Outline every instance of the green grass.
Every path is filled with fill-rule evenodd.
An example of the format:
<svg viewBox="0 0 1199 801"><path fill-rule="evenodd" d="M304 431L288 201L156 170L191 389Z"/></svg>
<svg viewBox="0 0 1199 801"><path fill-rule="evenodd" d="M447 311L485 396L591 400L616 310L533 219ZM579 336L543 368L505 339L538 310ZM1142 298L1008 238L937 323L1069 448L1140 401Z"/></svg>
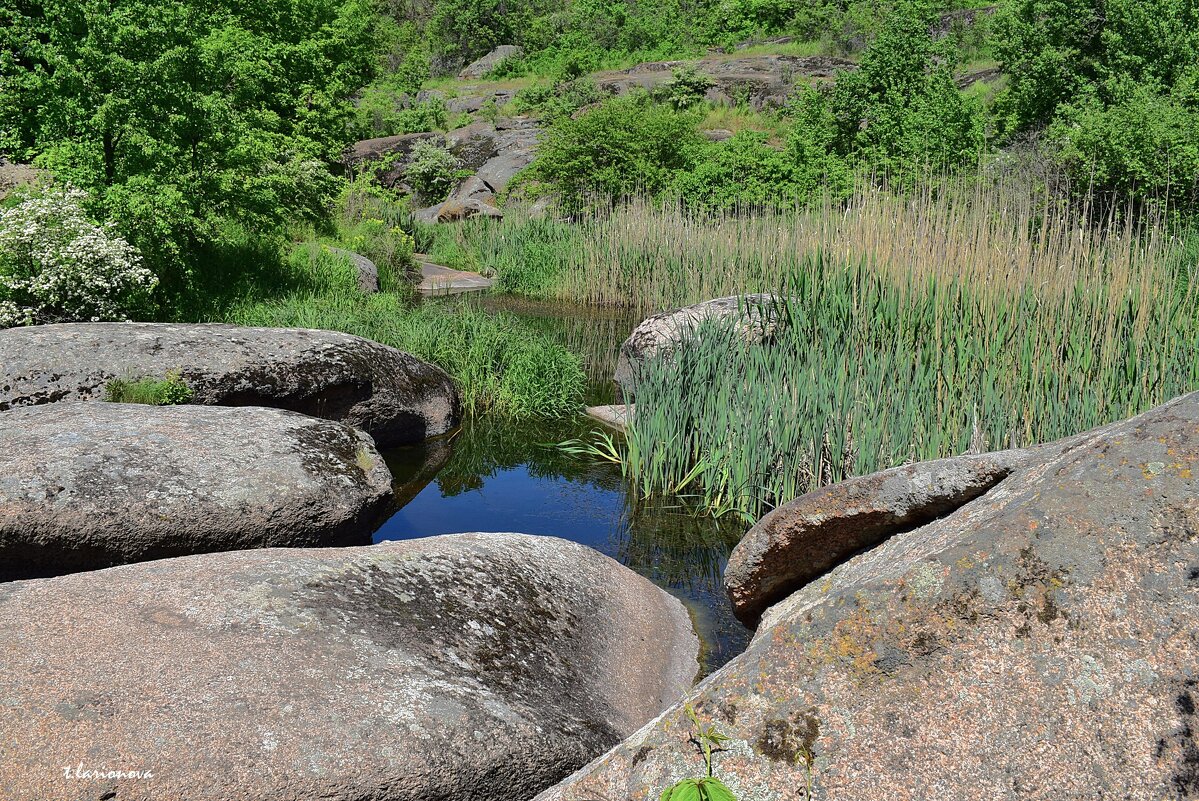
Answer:
<svg viewBox="0 0 1199 801"><path fill-rule="evenodd" d="M565 417L579 412L586 379L578 359L563 347L531 333L511 316L489 314L466 306L444 306L431 302L414 307L390 292L366 297L349 292L321 294L300 294L234 309L227 321L242 325L326 329L354 334L406 351L441 367L449 373L459 387L465 411L469 414L489 413L517 419Z"/></svg>
<svg viewBox="0 0 1199 801"><path fill-rule="evenodd" d="M1174 293L1169 285L1122 290L1109 286L1076 285L1054 300L1030 288L1010 293L984 293L956 281L893 280L862 263L847 265L815 256L805 262L780 289L785 324L769 345L748 345L734 326L707 324L671 356L647 363L640 372L636 390L637 410L619 452L627 475L641 495L694 494L713 513L736 512L751 521L773 507L819 486L906 462L1050 441L1133 415L1199 386L1199 346L1196 342L1193 293Z"/></svg>
<svg viewBox="0 0 1199 801"><path fill-rule="evenodd" d="M170 372L162 379L147 377L139 379L113 379L106 384L104 398L106 402L153 405L176 405L189 403L193 396L193 391L183 380L178 372Z"/></svg>

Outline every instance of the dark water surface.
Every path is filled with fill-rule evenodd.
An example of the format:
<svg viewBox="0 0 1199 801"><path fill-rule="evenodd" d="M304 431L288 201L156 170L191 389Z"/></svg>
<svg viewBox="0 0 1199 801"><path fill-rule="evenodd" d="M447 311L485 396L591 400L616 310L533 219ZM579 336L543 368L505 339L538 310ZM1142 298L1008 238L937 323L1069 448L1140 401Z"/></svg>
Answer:
<svg viewBox="0 0 1199 801"><path fill-rule="evenodd" d="M453 438L386 452L401 507L375 534L375 542L471 531L494 531L556 536L585 544L615 558L681 599L691 611L704 644L705 673L720 666L745 649L750 633L735 620L719 580L729 552L744 531L742 524L688 514L684 498L638 504L629 496L617 465L578 460L562 453L549 444L587 435L596 428L588 420L515 426L482 419L468 422ZM588 405L613 402L612 374L618 347L643 315L488 297L436 302L481 304L486 309L514 314L527 325L556 338L584 359L589 374Z"/></svg>

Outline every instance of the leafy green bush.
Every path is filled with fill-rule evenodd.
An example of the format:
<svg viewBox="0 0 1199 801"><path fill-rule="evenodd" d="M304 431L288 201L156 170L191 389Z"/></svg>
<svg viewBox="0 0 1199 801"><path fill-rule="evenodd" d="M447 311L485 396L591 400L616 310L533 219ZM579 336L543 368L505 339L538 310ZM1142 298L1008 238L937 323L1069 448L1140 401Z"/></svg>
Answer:
<svg viewBox="0 0 1199 801"><path fill-rule="evenodd" d="M406 96L387 83L375 83L366 88L355 108L351 129L356 138L363 139L429 131L444 130L449 122L445 100L436 97L410 107L403 107Z"/></svg>
<svg viewBox="0 0 1199 801"><path fill-rule="evenodd" d="M787 205L806 198L819 186L815 182L804 180L807 175L789 154L767 144L767 134L744 130L725 142L711 143L698 152L694 165L676 176L673 183L674 190L688 203L711 209L722 209L742 206Z"/></svg>
<svg viewBox="0 0 1199 801"><path fill-rule="evenodd" d="M704 75L700 74L694 66L690 65L672 70L672 80L664 86L660 97L656 98L680 111L690 108L703 100L709 87L713 85L711 79Z"/></svg>
<svg viewBox="0 0 1199 801"><path fill-rule="evenodd" d="M53 188L39 194L32 194L10 208L0 210L0 327L74 321L127 320L132 315L146 314L151 309L150 296L156 282L154 276L143 265L138 250L114 233L111 226L99 226L86 217L82 204L88 195L81 190Z"/></svg>
<svg viewBox="0 0 1199 801"><path fill-rule="evenodd" d="M444 200L454 183L461 162L448 151L445 146L431 141L423 141L416 144L411 151L404 173L405 179L412 188L419 199L428 203L435 203Z"/></svg>
<svg viewBox="0 0 1199 801"><path fill-rule="evenodd" d="M827 117L832 123L834 135L829 143L831 151L859 162L894 179L929 170L938 171L974 162L984 146L982 111L955 87L950 67L955 61L954 55L932 41L928 31L931 17L914 5L902 5L887 18L877 37L863 54L857 71L839 73L827 97ZM809 94L805 99L815 106L808 112L817 117L824 115L816 96Z"/></svg>
<svg viewBox="0 0 1199 801"><path fill-rule="evenodd" d="M566 209L577 208L588 191L616 198L639 191L654 193L669 186L676 173L690 165L705 143L696 130L696 120L693 116L654 104L644 94L609 100L575 118L563 119L549 130L532 169L532 176L550 185L561 193Z"/></svg>
<svg viewBox="0 0 1199 801"><path fill-rule="evenodd" d="M115 379L108 382L105 387L105 401L115 403L125 403L155 405L179 405L189 403L195 394L182 378L178 371L167 372L165 379L144 378L136 380Z"/></svg>
<svg viewBox="0 0 1199 801"><path fill-rule="evenodd" d="M999 102L1000 124L1008 133L1040 128L1049 122L1050 139L1060 146L1060 159L1079 182L1108 191L1193 205L1198 185L1195 164L1199 135L1195 122L1199 106L1199 5L1171 0L1010 0L996 21L996 51L1011 84Z"/></svg>
<svg viewBox="0 0 1199 801"><path fill-rule="evenodd" d="M513 111L517 113L535 113L546 123L550 124L570 116L580 109L598 102L603 98L594 81L587 77L577 79L535 84L519 91L513 99Z"/></svg>

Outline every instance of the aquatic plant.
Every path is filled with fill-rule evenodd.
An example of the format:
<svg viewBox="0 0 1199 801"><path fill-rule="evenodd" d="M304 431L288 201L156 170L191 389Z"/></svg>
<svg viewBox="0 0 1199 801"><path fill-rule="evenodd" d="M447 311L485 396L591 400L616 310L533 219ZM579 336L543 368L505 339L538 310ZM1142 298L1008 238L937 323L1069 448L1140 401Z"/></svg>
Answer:
<svg viewBox="0 0 1199 801"><path fill-rule="evenodd" d="M1138 413L1199 385L1199 345L1195 337L1195 290L1177 291L1177 282L1153 269L1069 281L1067 285L998 287L916 275L901 281L865 263L847 264L816 254L776 290L785 299L777 332L768 344L748 345L733 326L709 321L669 354L642 363L635 374L636 408L619 451L624 472L641 496L693 493L715 514L736 513L748 520L815 487L911 461L945 457L973 450L1023 446L1056 439Z"/></svg>
<svg viewBox="0 0 1199 801"><path fill-rule="evenodd" d="M134 380L114 379L106 383L104 397L106 402L156 405L177 405L189 403L195 394L182 378L178 371L170 371L162 380L150 377Z"/></svg>

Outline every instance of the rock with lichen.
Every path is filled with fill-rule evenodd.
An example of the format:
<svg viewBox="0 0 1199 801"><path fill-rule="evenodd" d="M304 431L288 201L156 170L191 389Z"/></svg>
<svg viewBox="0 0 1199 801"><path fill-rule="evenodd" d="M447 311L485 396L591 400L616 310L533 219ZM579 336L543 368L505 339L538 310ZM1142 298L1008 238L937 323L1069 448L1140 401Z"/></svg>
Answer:
<svg viewBox="0 0 1199 801"><path fill-rule="evenodd" d="M391 473L369 437L348 425L275 409L121 404L99 402L32 406L0 412L0 580L59 574L194 553L277 546L295 547L364 544L392 506Z"/></svg>
<svg viewBox="0 0 1199 801"><path fill-rule="evenodd" d="M742 801L901 799L1128 799L1150 801L1199 795L1198 717L1199 521L1199 394L1190 394L1125 421L1037 449L983 492L961 494L960 503L834 566L766 611L748 650L687 695L704 725L713 725L730 739L714 757L714 771ZM679 705L556 787L538 796L538 801L652 800L676 780L703 772L702 759L689 739L692 727Z"/></svg>
<svg viewBox="0 0 1199 801"><path fill-rule="evenodd" d="M0 330L0 410L49 403L104 399L108 383L115 379L158 379L175 372L192 390L191 404L272 407L348 423L367 432L381 448L417 442L451 431L460 421L459 395L450 377L439 368L402 351L359 337L335 331L250 327L215 324L124 323L75 323Z"/></svg>
<svg viewBox="0 0 1199 801"><path fill-rule="evenodd" d="M276 801L280 799L371 799L375 801L456 801L529 798L637 729L687 690L697 671L698 642L682 603L608 557L567 540L514 534L463 534L345 549L274 549L193 556L64 577L0 585L0 732L0 796L7 801L116 798L126 801ZM76 771L152 772L152 778L64 775L64 766Z"/></svg>

